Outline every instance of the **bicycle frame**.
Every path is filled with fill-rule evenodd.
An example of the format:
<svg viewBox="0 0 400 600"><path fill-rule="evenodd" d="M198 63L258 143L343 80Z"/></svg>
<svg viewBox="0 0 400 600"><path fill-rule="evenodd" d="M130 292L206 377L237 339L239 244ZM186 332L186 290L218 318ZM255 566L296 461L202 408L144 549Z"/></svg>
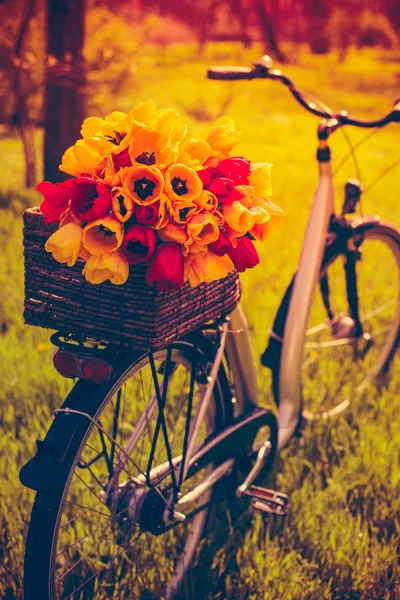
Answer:
<svg viewBox="0 0 400 600"><path fill-rule="evenodd" d="M333 177L330 160L319 163L319 181L305 234L293 291L291 297L284 333L280 377L280 392L278 416L278 450L282 449L289 441L297 427L302 408L301 404L300 373L306 327L325 248L325 241L331 217L334 213ZM243 414L259 403L255 369L251 353L247 322L242 310L239 306L231 315L231 327L226 339L226 353L231 366L235 385L236 399L236 414Z"/></svg>

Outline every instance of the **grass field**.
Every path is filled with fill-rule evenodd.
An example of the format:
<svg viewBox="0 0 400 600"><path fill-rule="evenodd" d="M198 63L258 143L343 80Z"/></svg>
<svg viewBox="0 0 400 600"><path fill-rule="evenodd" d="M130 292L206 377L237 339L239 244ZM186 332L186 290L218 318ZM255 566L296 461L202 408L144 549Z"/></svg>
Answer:
<svg viewBox="0 0 400 600"><path fill-rule="evenodd" d="M237 555L238 573L224 571L224 560L229 541L216 556L210 576L208 598L309 600L332 599L364 600L400 598L400 570L398 558L400 543L400 435L398 403L400 392L400 361L397 355L387 387L371 388L360 398L356 398L345 416L309 427L301 441L293 441L283 455L276 478L276 487L290 495L292 512L282 525L268 525L257 515ZM174 106L202 129L208 128L212 120L224 113L233 117L243 134L238 152L255 160L273 162L274 200L286 210L284 229L261 247L262 266L243 275L243 306L250 322L256 363L264 348L276 308L295 268L316 181L317 168L314 162L316 119L304 112L282 87L271 82L231 83L205 81L204 76L207 65L221 63L250 62L258 56L257 49L245 52L229 45L209 46L200 60L188 47L175 47L162 56L150 50L137 69L137 88L130 97L104 99L104 115L111 109L128 109L139 101L152 98L161 106ZM19 484L18 469L34 453L36 439L44 436L53 409L61 404L69 385L52 369L52 350L48 332L23 325L23 277L21 215L25 205L38 203L39 195L22 190L23 168L20 140L4 137L0 141L1 166L0 193L0 290L0 598L22 598L22 563L24 539L34 494ZM338 65L334 55L323 58L300 56L299 64L286 68L298 85L324 100L329 106L369 118L378 117L388 111L399 92L399 56L367 52L351 54L345 64ZM364 185L398 156L399 127L392 125L373 138L358 153ZM363 204L364 214L379 214L400 226L397 169L367 194ZM267 369L257 366L262 405L273 406ZM346 178L356 175L350 161L337 177L338 206ZM346 152L346 142L339 132L331 143L337 160ZM353 140L360 140L362 133L350 131Z"/></svg>

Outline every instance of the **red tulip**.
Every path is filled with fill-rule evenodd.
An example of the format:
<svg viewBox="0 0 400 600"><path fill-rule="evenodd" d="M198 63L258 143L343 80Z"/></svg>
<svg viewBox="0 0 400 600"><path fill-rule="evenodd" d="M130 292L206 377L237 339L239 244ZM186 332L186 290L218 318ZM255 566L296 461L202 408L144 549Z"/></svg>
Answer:
<svg viewBox="0 0 400 600"><path fill-rule="evenodd" d="M155 226L159 220L159 210L157 205L153 204L146 206L140 206L142 205L137 206L135 216L136 220L139 224L144 225L151 227Z"/></svg>
<svg viewBox="0 0 400 600"><path fill-rule="evenodd" d="M180 287L183 283L184 279L184 262L180 246L173 243L161 243L149 260L146 276L146 280L149 286L154 286L161 291L165 291Z"/></svg>
<svg viewBox="0 0 400 600"><path fill-rule="evenodd" d="M38 184L36 189L42 194L43 194L45 199L41 204L40 207L45 217L45 222L48 223L59 221L61 215L68 207L69 201L71 198L71 189L76 183L78 179L75 178L54 184L46 181Z"/></svg>
<svg viewBox="0 0 400 600"><path fill-rule="evenodd" d="M219 236L216 241L209 244L209 248L212 252L218 256L222 256L228 253L228 251L232 248L231 244L228 239L224 232L220 230Z"/></svg>
<svg viewBox="0 0 400 600"><path fill-rule="evenodd" d="M218 175L218 173L217 169L210 167L207 168L202 170L197 171L197 174L201 180L204 188Z"/></svg>
<svg viewBox="0 0 400 600"><path fill-rule="evenodd" d="M120 168L128 167L132 166L132 162L130 157L128 148L125 148L122 152L118 153L119 154L115 153L111 155L114 168L117 172Z"/></svg>
<svg viewBox="0 0 400 600"><path fill-rule="evenodd" d="M232 248L228 253L237 271L242 272L249 268L252 268L257 265L260 261L257 251L253 243L246 235L242 237L237 239L237 244L236 248Z"/></svg>
<svg viewBox="0 0 400 600"><path fill-rule="evenodd" d="M80 177L75 179L75 184L71 187L70 194L70 209L73 215L79 219L86 221L96 220L105 216L111 209L111 198L109 190L107 186L90 178Z"/></svg>
<svg viewBox="0 0 400 600"><path fill-rule="evenodd" d="M241 200L245 194L244 192L237 189L233 180L223 177L218 177L213 179L210 184L206 186L205 190L206 189L214 194L218 199L221 204L230 204L236 200Z"/></svg>
<svg viewBox="0 0 400 600"><path fill-rule="evenodd" d="M122 244L122 249L127 259L129 264L139 264L147 261L149 257L153 254L156 246L156 235L153 229L140 225L133 225L125 235Z"/></svg>
<svg viewBox="0 0 400 600"><path fill-rule="evenodd" d="M249 185L250 167L250 161L245 159L241 157L230 157L219 162L216 169L219 173L220 176L225 177L233 181L235 185Z"/></svg>

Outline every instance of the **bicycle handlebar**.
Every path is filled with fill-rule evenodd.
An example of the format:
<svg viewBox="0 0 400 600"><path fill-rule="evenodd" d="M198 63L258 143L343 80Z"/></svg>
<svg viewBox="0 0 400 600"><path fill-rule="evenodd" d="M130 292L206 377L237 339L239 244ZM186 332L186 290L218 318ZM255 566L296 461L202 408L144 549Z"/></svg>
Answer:
<svg viewBox="0 0 400 600"><path fill-rule="evenodd" d="M272 59L268 56L263 56L260 60L254 63L252 67L240 67L232 66L224 67L216 66L209 69L207 75L208 79L221 80L238 80L269 79L279 81L287 87L298 102L308 111L317 116L330 119L335 118L338 122L337 126L344 125L351 125L364 128L368 128L381 127L392 122L400 122L400 97L396 99L393 109L385 116L379 120L368 121L356 119L348 115L347 111L342 111L338 113L329 110L325 110L318 108L316 102L306 100L306 94L296 87L292 80L279 70L271 68L273 67Z"/></svg>

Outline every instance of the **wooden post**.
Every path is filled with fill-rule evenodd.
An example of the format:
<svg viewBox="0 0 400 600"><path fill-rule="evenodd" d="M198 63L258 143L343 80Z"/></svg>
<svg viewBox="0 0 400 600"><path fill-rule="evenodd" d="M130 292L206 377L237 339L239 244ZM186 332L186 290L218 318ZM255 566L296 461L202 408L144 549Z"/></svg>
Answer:
<svg viewBox="0 0 400 600"><path fill-rule="evenodd" d="M85 29L85 0L47 0L47 23L48 41L46 75L44 126L45 130L44 147L44 171L45 179L55 182L68 177L58 170L62 155L69 146L73 145L80 136L80 127L85 116L85 99L86 79L83 52Z"/></svg>

